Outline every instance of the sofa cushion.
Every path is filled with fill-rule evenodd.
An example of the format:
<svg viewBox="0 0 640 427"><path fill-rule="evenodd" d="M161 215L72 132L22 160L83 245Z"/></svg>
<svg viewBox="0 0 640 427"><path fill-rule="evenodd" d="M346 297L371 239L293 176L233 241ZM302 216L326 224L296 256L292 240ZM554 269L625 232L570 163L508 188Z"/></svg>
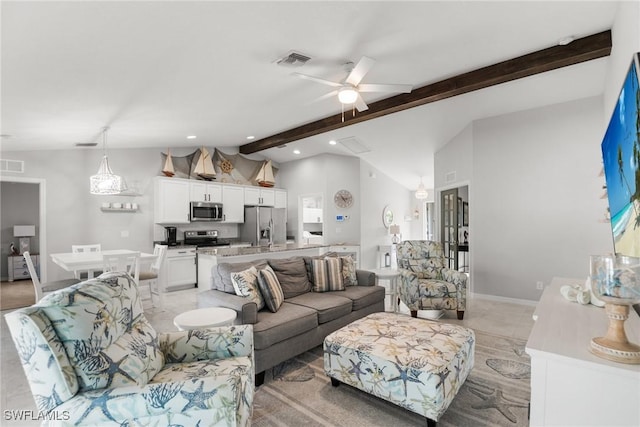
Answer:
<svg viewBox="0 0 640 427"><path fill-rule="evenodd" d="M344 291L336 292L335 294L341 297L351 299L353 304L352 307L352 311L357 311L379 302L379 301L384 300L385 288L381 286L376 285L374 286L353 286L347 287ZM334 293L329 293L330 295Z"/></svg>
<svg viewBox="0 0 640 427"><path fill-rule="evenodd" d="M273 270L268 266L259 271L257 279L259 288L264 298L265 303L271 312L277 312L284 301L284 296L278 279Z"/></svg>
<svg viewBox="0 0 640 427"><path fill-rule="evenodd" d="M247 298L256 303L258 311L266 305L258 285L258 272L253 265L249 269L238 272L234 272L230 274L236 295Z"/></svg>
<svg viewBox="0 0 640 427"><path fill-rule="evenodd" d="M317 311L300 305L290 303L285 301L277 312L273 313L265 310L258 312L258 322L253 326L254 336L254 344L256 350L265 349L279 342L304 333L318 327L318 318Z"/></svg>
<svg viewBox="0 0 640 427"><path fill-rule="evenodd" d="M328 292L324 293L311 293L303 294L286 301L290 303L304 306L317 311L318 315L318 323L321 324L334 320L347 315L352 311L352 300L341 296L343 292Z"/></svg>
<svg viewBox="0 0 640 427"><path fill-rule="evenodd" d="M294 257L285 259L269 259L268 263L275 273L280 283L285 299L293 297L311 291L311 284L307 277L305 264L302 257Z"/></svg>
<svg viewBox="0 0 640 427"><path fill-rule="evenodd" d="M258 261L238 263L221 263L212 268L212 279L213 277L212 289L220 290L229 293L236 294L231 279L231 272L239 272L247 269L253 266L259 271L267 265L266 260L258 260Z"/></svg>

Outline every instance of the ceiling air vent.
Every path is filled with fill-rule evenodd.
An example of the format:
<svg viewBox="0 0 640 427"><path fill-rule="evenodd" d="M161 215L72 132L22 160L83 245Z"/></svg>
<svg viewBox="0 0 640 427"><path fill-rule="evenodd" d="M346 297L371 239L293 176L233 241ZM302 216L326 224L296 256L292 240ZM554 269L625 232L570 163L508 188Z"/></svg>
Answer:
<svg viewBox="0 0 640 427"><path fill-rule="evenodd" d="M76 143L75 146L78 147L94 147L98 145L96 142L90 142L88 143Z"/></svg>
<svg viewBox="0 0 640 427"><path fill-rule="evenodd" d="M280 66L294 67L298 67L302 66L311 59L310 57L294 51L290 51L287 55L281 58L276 60L276 64Z"/></svg>
<svg viewBox="0 0 640 427"><path fill-rule="evenodd" d="M339 139L338 142L343 145L347 149L355 154L359 154L372 151L367 147L355 137L346 137L348 138Z"/></svg>
<svg viewBox="0 0 640 427"><path fill-rule="evenodd" d="M4 159L0 159L0 172L24 173L24 161Z"/></svg>

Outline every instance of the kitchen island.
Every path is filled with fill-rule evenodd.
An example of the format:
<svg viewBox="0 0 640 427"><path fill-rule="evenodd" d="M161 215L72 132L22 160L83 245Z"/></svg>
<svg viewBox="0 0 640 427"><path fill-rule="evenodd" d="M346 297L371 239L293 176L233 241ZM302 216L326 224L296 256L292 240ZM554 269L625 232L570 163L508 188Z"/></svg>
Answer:
<svg viewBox="0 0 640 427"><path fill-rule="evenodd" d="M316 256L329 252L331 245L318 245L308 244L288 243L269 246L241 247L219 248L202 248L197 250L198 262L198 271L197 275L199 292L206 291L211 289L211 271L212 267L220 263L231 263L244 262L262 259L279 259L297 256Z"/></svg>

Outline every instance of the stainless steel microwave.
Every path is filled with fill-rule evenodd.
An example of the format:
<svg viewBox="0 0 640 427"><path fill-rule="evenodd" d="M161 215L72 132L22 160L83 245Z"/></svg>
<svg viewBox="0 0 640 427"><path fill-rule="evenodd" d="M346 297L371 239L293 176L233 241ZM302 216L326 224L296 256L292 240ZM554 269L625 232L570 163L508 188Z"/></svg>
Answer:
<svg viewBox="0 0 640 427"><path fill-rule="evenodd" d="M190 221L223 221L223 206L221 203L203 202L190 202Z"/></svg>

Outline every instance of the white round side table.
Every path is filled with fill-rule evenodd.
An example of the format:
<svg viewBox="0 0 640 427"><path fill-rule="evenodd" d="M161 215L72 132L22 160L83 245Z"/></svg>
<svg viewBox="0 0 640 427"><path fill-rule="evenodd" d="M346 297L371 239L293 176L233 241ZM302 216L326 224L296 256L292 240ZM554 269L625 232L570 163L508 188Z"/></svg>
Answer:
<svg viewBox="0 0 640 427"><path fill-rule="evenodd" d="M376 284L379 284L379 280L385 280L389 282L388 288L385 294L386 295L391 297L391 307L393 312L398 312L398 291L397 287L400 274L396 269L390 268L380 268L382 269L369 270L376 274Z"/></svg>
<svg viewBox="0 0 640 427"><path fill-rule="evenodd" d="M234 310L222 307L211 307L198 309L185 312L178 315L174 318L174 325L181 331L197 329L202 329L219 326L231 325L235 321L237 314Z"/></svg>

